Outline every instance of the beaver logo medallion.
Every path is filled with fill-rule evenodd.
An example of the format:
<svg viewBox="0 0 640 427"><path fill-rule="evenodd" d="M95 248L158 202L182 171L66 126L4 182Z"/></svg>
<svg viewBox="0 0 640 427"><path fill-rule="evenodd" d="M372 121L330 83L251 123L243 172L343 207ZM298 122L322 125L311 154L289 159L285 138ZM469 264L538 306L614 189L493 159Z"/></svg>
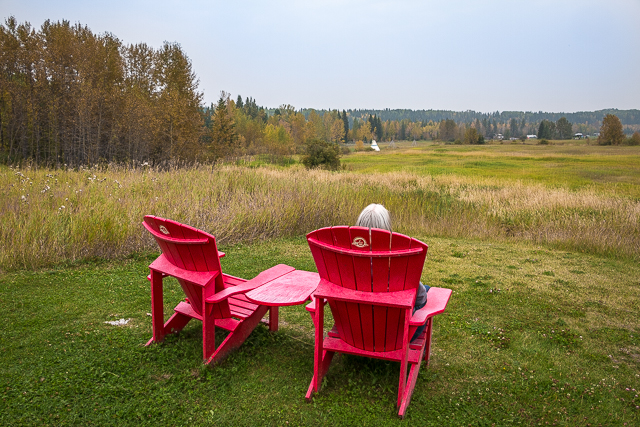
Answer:
<svg viewBox="0 0 640 427"><path fill-rule="evenodd" d="M363 248L368 246L368 244L364 238L362 237L355 237L353 240L352 245L359 248Z"/></svg>

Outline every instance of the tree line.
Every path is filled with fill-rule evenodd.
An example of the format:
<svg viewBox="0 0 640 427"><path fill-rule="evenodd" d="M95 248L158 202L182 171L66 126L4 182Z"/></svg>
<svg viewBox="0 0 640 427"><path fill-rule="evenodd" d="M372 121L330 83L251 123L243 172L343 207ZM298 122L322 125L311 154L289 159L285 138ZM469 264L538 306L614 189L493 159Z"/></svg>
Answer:
<svg viewBox="0 0 640 427"><path fill-rule="evenodd" d="M74 166L110 162L131 164L148 162L154 164L168 160L207 161L237 156L260 154L278 162L294 154L317 153L318 157L335 155L337 151L330 144L353 142L416 140L427 139L477 144L500 133L505 138L536 134L548 139L567 139L587 125L589 132L598 130L603 118L596 113L577 113L550 119L548 113L495 112L490 114L427 110L330 110L296 109L288 104L269 109L261 106L251 97L233 99L223 91L217 103L205 106L191 62L179 44L166 42L157 50L143 43L126 45L110 33L95 35L88 27L66 21L54 22L47 21L37 30L10 17L0 27L0 154L2 163L29 160L52 166ZM622 131L627 133L640 123L638 110L620 111ZM568 119L576 114L586 115L594 124L572 124Z"/></svg>
<svg viewBox="0 0 640 427"><path fill-rule="evenodd" d="M0 149L7 161L30 159L42 164L59 165L93 164L102 161L130 162L157 161L170 158L193 159L200 143L203 120L200 107L202 95L197 89L198 82L190 61L177 43L166 43L157 51L145 44L124 45L112 34L95 35L87 26L71 25L68 21L54 22L46 21L37 32L29 23L19 24L11 16L0 28Z"/></svg>
<svg viewBox="0 0 640 427"><path fill-rule="evenodd" d="M527 123L539 123L543 120L557 122L562 116L574 123L594 126L598 128L602 123L603 117L609 114L617 115L624 126L640 126L640 110L635 109L629 110L608 109L586 112L565 113L520 111L499 111L484 113L471 110L464 111L432 110L388 109L377 110L369 109L346 110L350 117L367 117L374 114L384 121L389 120L401 121L406 120L414 122L419 121L425 123L430 121L435 122L450 119L460 123L472 123L477 120L508 124L513 118L519 121L523 120Z"/></svg>

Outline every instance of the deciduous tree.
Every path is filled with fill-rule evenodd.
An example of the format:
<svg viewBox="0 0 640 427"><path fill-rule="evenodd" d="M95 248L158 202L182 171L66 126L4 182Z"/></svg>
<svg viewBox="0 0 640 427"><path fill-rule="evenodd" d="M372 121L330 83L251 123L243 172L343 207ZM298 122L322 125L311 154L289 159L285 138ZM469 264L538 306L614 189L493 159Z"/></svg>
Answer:
<svg viewBox="0 0 640 427"><path fill-rule="evenodd" d="M611 114L607 114L603 119L602 125L600 129L600 135L598 139L599 144L606 145L619 145L623 143L625 139L625 137L622 124L619 118L615 115Z"/></svg>
<svg viewBox="0 0 640 427"><path fill-rule="evenodd" d="M561 117L556 123L556 129L557 135L559 139L571 139L573 134L572 129L572 125L565 117Z"/></svg>
<svg viewBox="0 0 640 427"><path fill-rule="evenodd" d="M464 143L467 144L477 144L479 140L480 136L480 135L474 127L469 127L465 132L464 139Z"/></svg>
<svg viewBox="0 0 640 427"><path fill-rule="evenodd" d="M439 132L439 136L440 140L447 141L455 141L455 135L457 130L457 126L454 120L450 119L440 121Z"/></svg>

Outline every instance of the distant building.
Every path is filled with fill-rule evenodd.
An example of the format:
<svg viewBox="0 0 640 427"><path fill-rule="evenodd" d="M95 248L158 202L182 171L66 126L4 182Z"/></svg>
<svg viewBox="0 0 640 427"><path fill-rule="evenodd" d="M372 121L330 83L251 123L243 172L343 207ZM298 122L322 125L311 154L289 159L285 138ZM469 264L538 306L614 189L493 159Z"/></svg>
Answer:
<svg viewBox="0 0 640 427"><path fill-rule="evenodd" d="M533 134L531 135L526 135L526 138L529 139L537 139L537 135Z"/></svg>
<svg viewBox="0 0 640 427"><path fill-rule="evenodd" d="M575 133L574 135L574 139L583 139L584 137L585 136L581 133Z"/></svg>

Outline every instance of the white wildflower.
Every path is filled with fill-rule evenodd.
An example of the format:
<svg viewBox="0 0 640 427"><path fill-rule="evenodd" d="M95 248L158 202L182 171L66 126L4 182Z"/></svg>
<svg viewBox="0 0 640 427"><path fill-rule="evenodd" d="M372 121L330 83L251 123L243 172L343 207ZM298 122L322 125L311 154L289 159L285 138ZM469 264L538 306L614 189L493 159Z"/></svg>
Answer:
<svg viewBox="0 0 640 427"><path fill-rule="evenodd" d="M124 318L114 321L106 321L103 323L115 326L122 326L127 324L131 319L125 319Z"/></svg>

